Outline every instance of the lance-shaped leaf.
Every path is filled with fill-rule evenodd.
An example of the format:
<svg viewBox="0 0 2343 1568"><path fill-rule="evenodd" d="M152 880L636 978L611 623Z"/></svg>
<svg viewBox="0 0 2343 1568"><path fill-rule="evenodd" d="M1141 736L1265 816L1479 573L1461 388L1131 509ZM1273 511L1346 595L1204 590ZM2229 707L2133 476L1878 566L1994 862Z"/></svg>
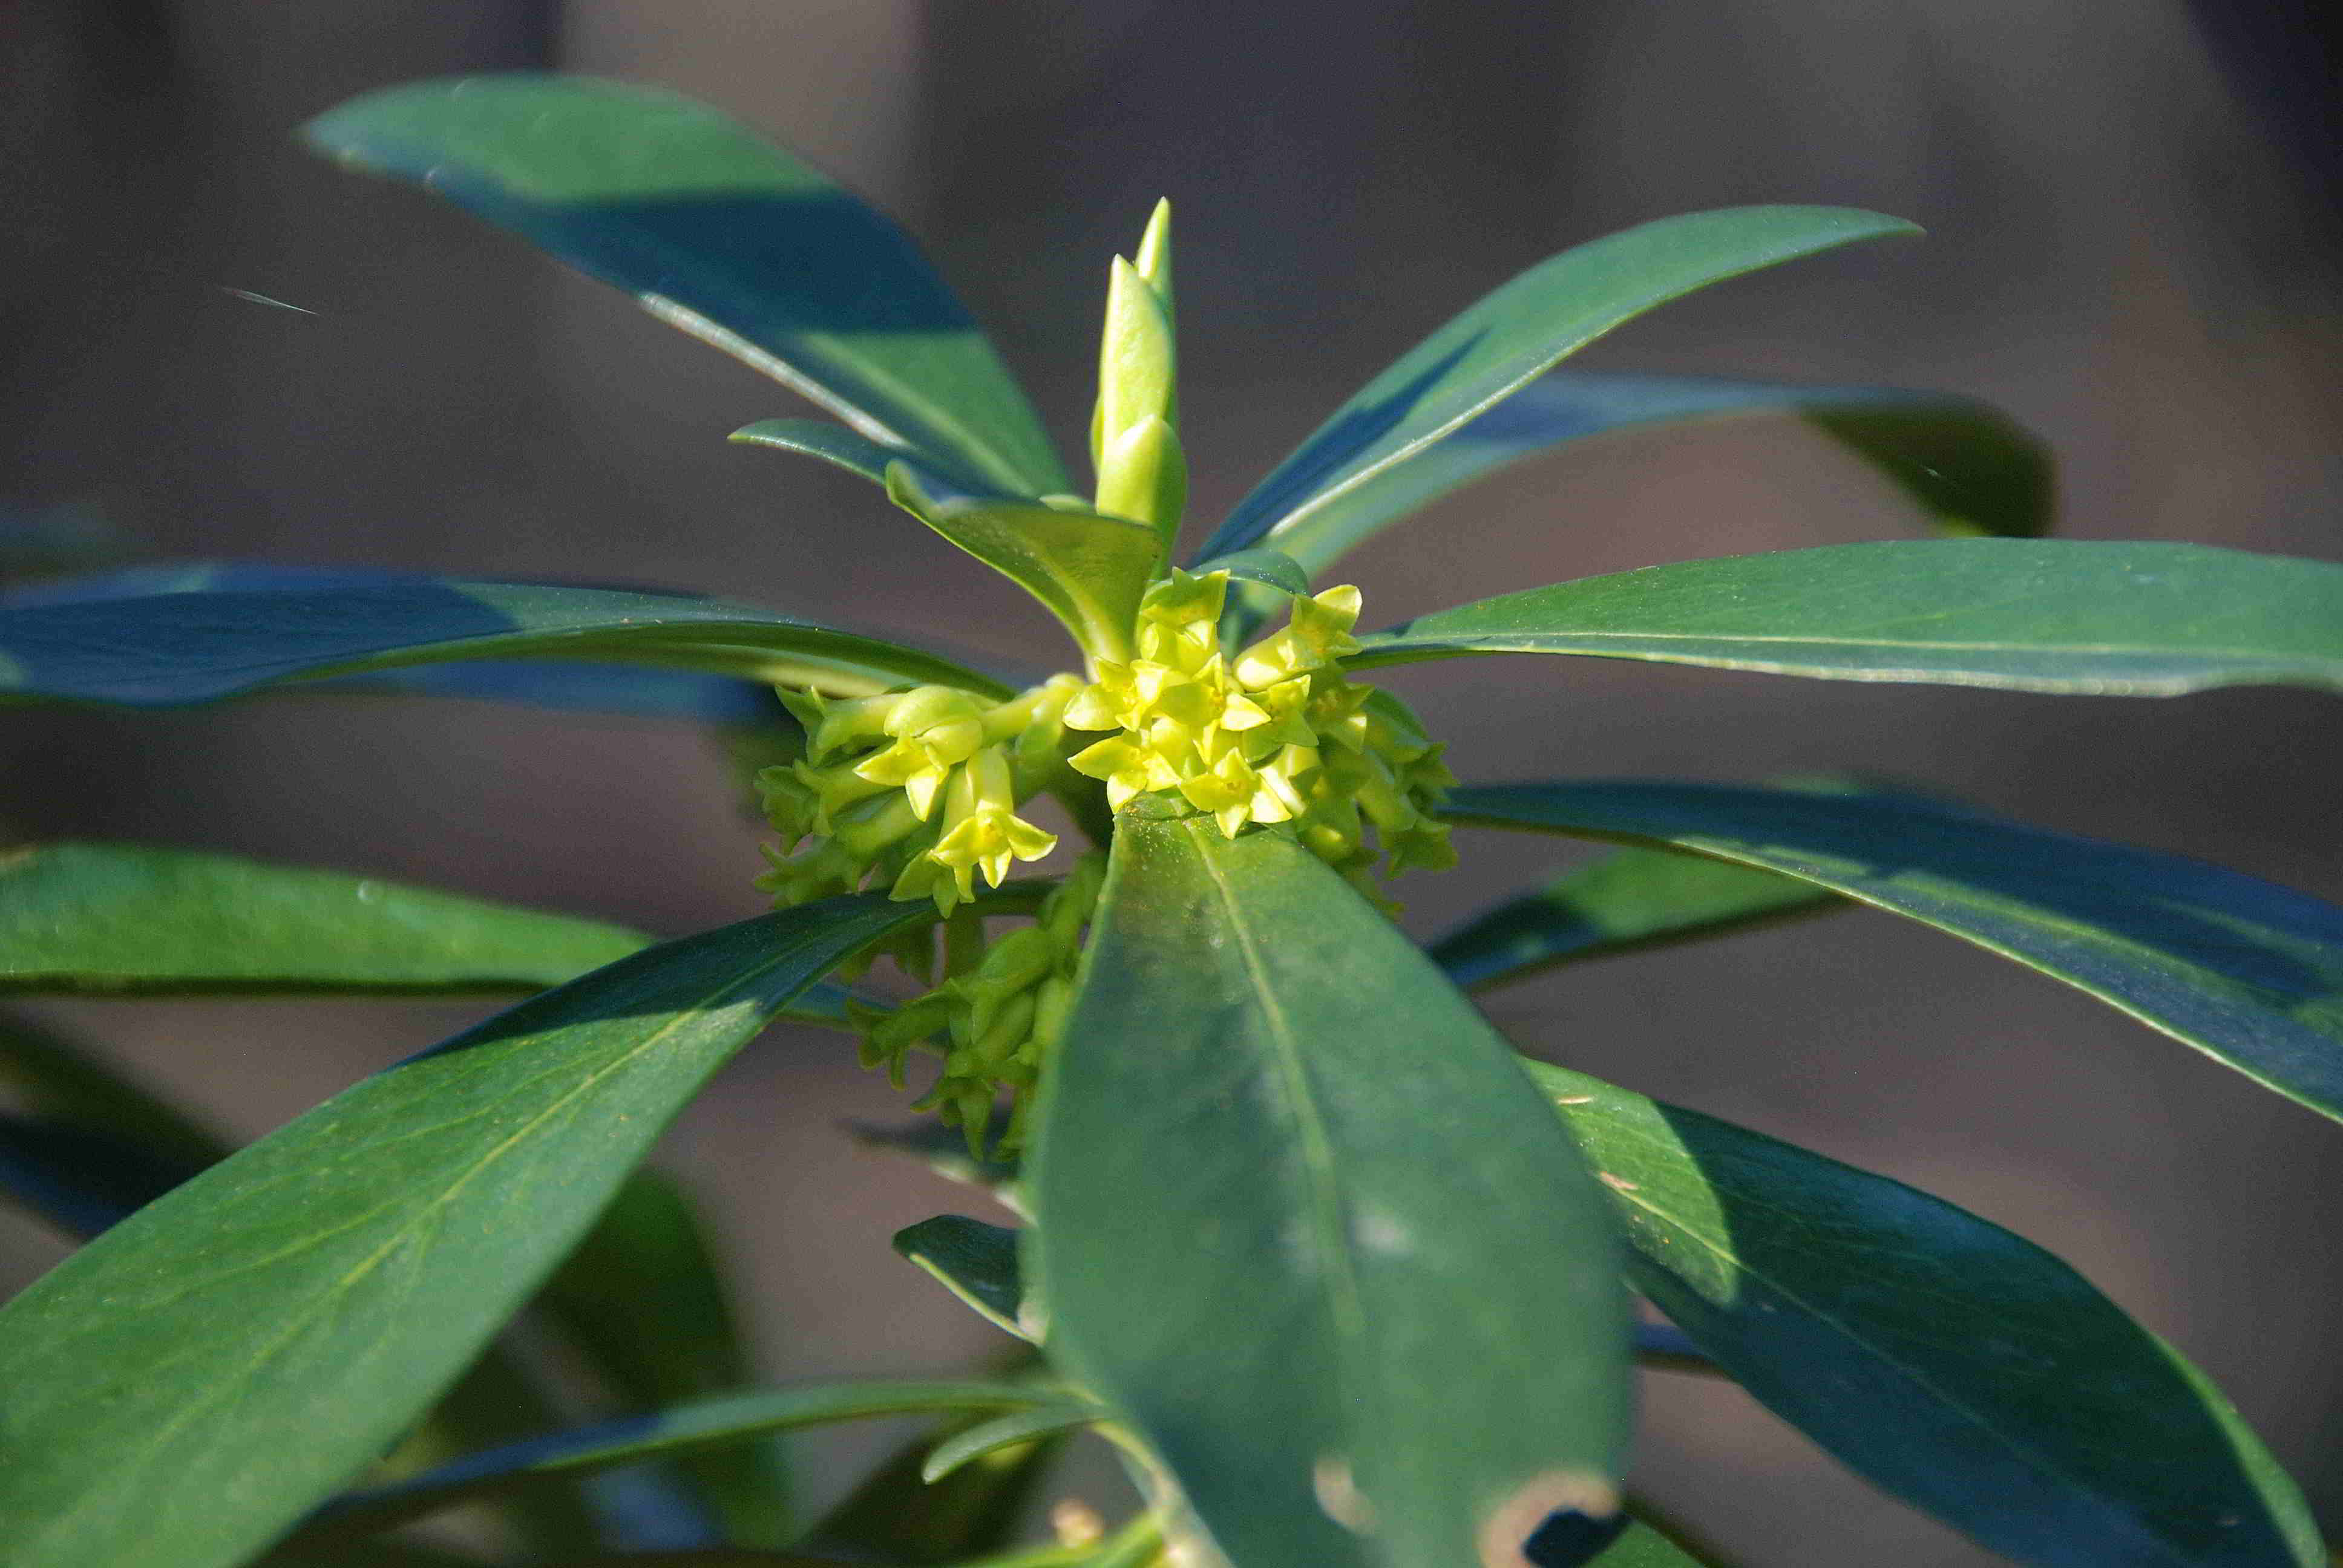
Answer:
<svg viewBox="0 0 2343 1568"><path fill-rule="evenodd" d="M128 844L65 842L17 849L0 857L0 990L51 993L338 991L514 991L555 986L640 950L651 939L614 925L463 897L380 879L177 849Z"/></svg>
<svg viewBox="0 0 2343 1568"><path fill-rule="evenodd" d="M937 1443L923 1464L921 1480L930 1484L949 1477L973 1462L1010 1450L1021 1448L1041 1438L1060 1435L1096 1424L1106 1418L1106 1412L1095 1406L1071 1402L1048 1405L996 1418L966 1429Z"/></svg>
<svg viewBox="0 0 2343 1568"><path fill-rule="evenodd" d="M1961 808L1894 796L1855 797L1650 781L1604 781L1462 788L1451 794L1447 815L1457 823L1658 841L1786 874L1934 926L2077 987L2313 1109L2343 1120L2343 910L2294 890L2189 859L2039 829Z"/></svg>
<svg viewBox="0 0 2343 1568"><path fill-rule="evenodd" d="M1048 1389L970 1381L874 1381L778 1388L699 1401L647 1414L576 1428L465 1457L396 1485L341 1498L312 1517L291 1539L296 1543L337 1542L388 1529L468 1499L498 1493L543 1477L579 1474L628 1463L737 1444L776 1432L840 1422L904 1414L1013 1410L1063 1402Z"/></svg>
<svg viewBox="0 0 2343 1568"><path fill-rule="evenodd" d="M687 596L441 578L385 585L168 594L114 600L38 605L0 611L0 698L68 699L153 707L198 702L294 681L481 658L558 658L685 668L859 696L906 682L934 682L999 697L1010 695L998 682L930 654L741 604Z"/></svg>
<svg viewBox="0 0 2343 1568"><path fill-rule="evenodd" d="M1561 963L1735 931L1773 920L1843 907L1843 900L1827 890L1755 868L1663 850L1627 847L1555 879L1541 889L1505 901L1439 939L1427 950L1453 982L1468 988L1497 985L1524 979Z"/></svg>
<svg viewBox="0 0 2343 1568"><path fill-rule="evenodd" d="M377 671L321 683L308 689L415 694L586 711L717 722L789 724L790 720L767 685L734 677L612 664L484 660ZM424 574L315 568L256 562L199 560L153 564L40 583L0 595L0 606L7 608L197 592L427 584L435 580Z"/></svg>
<svg viewBox="0 0 2343 1568"><path fill-rule="evenodd" d="M169 1104L61 1038L0 1019L0 1080L41 1115L0 1119L0 1190L65 1234L85 1240L99 1234L229 1154L229 1146ZM532 1376L499 1343L489 1345L402 1446L403 1454L458 1452L509 1441L554 1424L556 1409ZM653 1262L673 1271L685 1261L671 1250L656 1257L640 1241L639 1192L655 1180L641 1170L630 1176L580 1248L620 1277L640 1280ZM571 1489L547 1486L516 1501L519 1523L531 1545L548 1552L572 1550L599 1540L590 1511ZM646 1342L686 1331L663 1321L642 1325L636 1339ZM538 1300L558 1313L566 1298L566 1282L558 1275ZM586 1345L589 1360L600 1347Z"/></svg>
<svg viewBox="0 0 2343 1568"><path fill-rule="evenodd" d="M932 482L935 477L897 461L886 472L890 498L956 546L1017 582L1061 620L1087 655L1122 661L1131 656L1131 638L1139 605L1161 551L1161 540L1151 527L1090 511L956 495Z"/></svg>
<svg viewBox="0 0 2343 1568"><path fill-rule="evenodd" d="M422 1056L370 1078L153 1203L75 1254L0 1312L0 1379L10 1392L0 1419L0 1507L16 1568L109 1563L109 1568L218 1568L244 1560L372 1458L452 1379L579 1237L668 1121L714 1070L762 1029L790 995L920 912L872 893L829 900L650 949L505 1012Z"/></svg>
<svg viewBox="0 0 2343 1568"><path fill-rule="evenodd" d="M1584 1075L1534 1062L1529 1068L1606 1182L1630 1240L1629 1278L1761 1402L1872 1481L2021 1562L2066 1568L2187 1564L2195 1568L2308 1568L2324 1561L2299 1494L2232 1408L2201 1373L2047 1251L1970 1213L1904 1185L1714 1119L1655 1102Z"/></svg>
<svg viewBox="0 0 2343 1568"><path fill-rule="evenodd" d="M592 79L518 74L423 82L365 95L311 122L301 134L311 146L350 166L410 180L634 296L646 309L809 397L872 438L1029 496L1067 490L1063 471L1027 400L969 314L897 226L810 166L712 109L659 89Z"/></svg>
<svg viewBox="0 0 2343 1568"><path fill-rule="evenodd" d="M1603 435L1641 427L1763 417L1798 417L1830 435L1895 482L1923 516L1952 533L2031 536L2046 531L2053 505L2052 464L2046 447L1986 405L1949 395L1863 387L1798 387L1725 379L1564 370L1536 379L1445 437L1320 506L1300 512L1272 530L1264 541L1284 550L1314 575L1358 544L1445 494L1513 464Z"/></svg>
<svg viewBox="0 0 2343 1568"><path fill-rule="evenodd" d="M1624 658L1838 679L1936 683L2081 695L2169 696L2224 686L2279 683L2343 690L2343 565L2187 544L2002 539L1943 539L1863 543L1675 563L1531 589L1436 612L1363 638L1363 650L1345 662L1355 668L1476 653L1546 653Z"/></svg>
<svg viewBox="0 0 2343 1568"><path fill-rule="evenodd" d="M1037 1224L1028 1234L1027 1290L1039 1292L1051 1354L1146 1439L1230 1561L1332 1567L1455 1563L1520 1568L1523 1545L1557 1513L1610 1516L1628 1415L1625 1309L1607 1204L1499 1039L1398 930L1291 837L1267 830L1224 839L1209 818L1151 820L1124 814L1073 1013L1043 1087L1026 1179Z"/></svg>
<svg viewBox="0 0 2343 1568"><path fill-rule="evenodd" d="M932 1276L971 1309L1008 1332L1028 1340L1035 1337L1020 1324L1021 1296L1016 1231L959 1215L940 1215L899 1231L891 1240L894 1250Z"/></svg>
<svg viewBox="0 0 2343 1568"><path fill-rule="evenodd" d="M650 1169L635 1171L577 1248L549 1279L536 1305L543 1317L577 1348L625 1409L655 1409L744 1386L752 1380L714 1248L689 1198L676 1183ZM745 1545L779 1546L789 1538L788 1474L773 1444L753 1442L680 1454L674 1462L717 1515L724 1540Z"/></svg>
<svg viewBox="0 0 2343 1568"><path fill-rule="evenodd" d="M1592 340L1674 297L1760 268L1864 240L1921 232L1903 220L1845 207L1770 206L1723 209L1657 220L1574 247L1528 269L1452 319L1367 384L1244 499L1199 552L1200 559L1243 548L1289 528L1428 448Z"/></svg>

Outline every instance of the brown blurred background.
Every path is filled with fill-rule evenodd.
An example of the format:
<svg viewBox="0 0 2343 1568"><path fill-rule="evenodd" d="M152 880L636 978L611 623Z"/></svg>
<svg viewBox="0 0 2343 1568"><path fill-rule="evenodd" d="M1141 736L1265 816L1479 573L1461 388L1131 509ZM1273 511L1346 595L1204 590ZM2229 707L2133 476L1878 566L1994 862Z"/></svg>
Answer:
<svg viewBox="0 0 2343 1568"><path fill-rule="evenodd" d="M1932 237L1803 262L1670 307L1589 350L1584 365L1939 387L1995 399L2060 448L2069 536L2198 540L2343 560L2332 84L2299 17L2240 3L2206 27L2176 0L1550 5L1097 0L494 0L289 5L261 0L13 0L0 8L1 506L95 508L137 552L660 582L950 642L1029 669L1058 656L1042 615L844 476L721 443L749 419L801 411L790 395L414 191L344 176L294 150L290 128L351 93L421 75L546 65L661 82L711 99L814 156L906 220L999 337L1071 450L1083 427L1103 271L1161 193L1178 205L1186 421L1200 518L1223 509L1348 390L1476 295L1564 244L1677 210L1772 199L1866 205L1921 221ZM1491 999L1500 1022L1553 1058L1920 1183L2051 1246L2210 1370L2343 1530L2343 1358L2336 1344L2343 1131L2066 990L1922 929L1867 913L1569 971ZM12 836L146 839L366 869L681 932L756 912L754 842L706 738L678 726L418 701L290 698L176 714L10 713L0 823ZM1603 661L1484 660L1431 665L1390 683L1429 704L1468 779L1597 772L1727 779L1846 765L1900 776L2047 824L2191 853L2343 898L2337 819L2343 709L2332 697L2259 690L2131 702L1805 682ZM999 1338L889 1252L890 1229L974 1200L850 1145L835 1123L896 1109L835 1037L775 1033L727 1072L662 1146L734 1250L762 1364L773 1376L958 1365ZM1614 440L1468 492L1354 558L1373 623L1510 588L1674 558L1896 535L1910 526L1885 486L1819 441L1786 427ZM1863 1486L1728 1389L1656 1375L1642 1454L1648 1493L1766 1564L1968 1565L1985 1554ZM478 1015L468 1005L222 1001L37 1009L247 1136ZM1428 932L1573 854L1558 842L1477 843L1463 871L1412 887L1409 923ZM0 1283L19 1283L63 1250L32 1223L0 1214ZM880 1441L865 1432L806 1449L819 1468Z"/></svg>

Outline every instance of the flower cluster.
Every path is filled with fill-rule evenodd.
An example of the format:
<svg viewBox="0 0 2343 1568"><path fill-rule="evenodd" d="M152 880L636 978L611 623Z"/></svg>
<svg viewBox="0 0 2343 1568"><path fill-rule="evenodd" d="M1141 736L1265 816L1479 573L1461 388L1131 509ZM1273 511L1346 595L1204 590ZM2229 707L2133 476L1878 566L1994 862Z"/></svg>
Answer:
<svg viewBox="0 0 2343 1568"><path fill-rule="evenodd" d="M1353 586L1293 598L1289 624L1230 658L1220 649L1219 630L1230 579L1225 570L1193 576L1177 569L1149 590L1141 608L1137 658L1126 664L1100 660L1095 682L1081 689L1062 712L1066 728L1121 732L1071 757L1074 770L1105 781L1111 806L1146 793L1174 790L1232 837L1248 823L1292 823L1301 841L1371 895L1374 862L1387 850L1389 876L1413 866L1440 869L1455 862L1445 826L1431 815L1453 779L1411 711L1389 694L1347 679L1337 661L1360 647L1352 635L1362 600ZM1382 850L1366 842L1371 826Z"/></svg>
<svg viewBox="0 0 2343 1568"><path fill-rule="evenodd" d="M1016 814L1019 805L1062 778L1063 711L1081 682L1064 674L998 704L957 689L930 685L865 698L837 699L784 690L780 695L807 731L806 755L793 763L762 769L756 781L764 812L784 843L765 849L771 869L758 882L783 908L883 882L896 900L930 898L944 916L973 897L976 872L998 887L1013 861L1035 861L1051 851L1056 837ZM790 853L809 836L820 841L803 852Z"/></svg>
<svg viewBox="0 0 2343 1568"><path fill-rule="evenodd" d="M861 1060L865 1067L885 1066L894 1085L902 1087L906 1055L915 1048L943 1055L942 1073L913 1109L935 1111L945 1122L962 1126L972 1151L981 1157L995 1094L1005 1086L1013 1097L1010 1120L997 1148L1004 1153L1017 1150L1042 1062L1061 1033L1072 1001L1075 968L1104 876L1104 854L1086 853L1041 904L1037 920L987 944L981 919L973 909L960 909L944 922L944 977L942 983L889 1013L850 1003L850 1012L862 1031Z"/></svg>

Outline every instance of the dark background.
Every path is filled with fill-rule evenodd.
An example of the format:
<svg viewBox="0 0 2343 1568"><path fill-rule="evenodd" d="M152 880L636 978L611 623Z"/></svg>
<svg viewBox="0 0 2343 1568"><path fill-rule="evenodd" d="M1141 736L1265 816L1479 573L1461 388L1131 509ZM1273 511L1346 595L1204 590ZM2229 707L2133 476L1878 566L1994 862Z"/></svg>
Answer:
<svg viewBox="0 0 2343 1568"><path fill-rule="evenodd" d="M294 150L288 130L347 95L415 75L543 64L658 81L710 98L814 156L907 221L1002 342L1071 450L1086 417L1103 270L1161 193L1177 204L1185 420L1200 518L1224 508L1352 387L1483 291L1565 244L1677 210L1773 199L1871 206L1923 222L1932 237L1813 259L1673 305L1586 353L1591 365L1946 387L1992 398L2056 444L2071 537L2190 539L2339 559L2333 109L2315 37L2283 8L2225 7L2212 33L2170 0L1432 4L964 0L618 0L286 5L268 0L15 0L0 6L1 506L102 515L138 552L628 579L725 592L844 623L934 636L1026 668L1058 656L1041 613L847 477L720 441L749 419L801 411L790 395L412 190L344 176ZM1544 1054L1925 1185L2053 1247L2209 1370L2343 1528L2343 1362L2335 1348L2343 1131L2067 990L1916 926L1865 913L1560 974L1492 999L1498 1021ZM714 749L682 727L452 705L292 698L170 715L13 712L1 730L0 831L176 842L366 869L681 932L755 913L757 856ZM2268 690L2129 702L1787 680L1596 660L1469 660L1396 673L1473 779L1605 772L1727 779L1846 765L1902 776L2050 825L2201 855L2333 898L2343 896L2335 699ZM774 1376L956 1365L998 1338L888 1251L890 1229L971 1199L849 1145L835 1122L897 1107L832 1036L773 1034L727 1073L663 1145L736 1252L762 1364ZM1614 440L1470 491L1346 562L1374 625L1463 598L1659 560L1896 535L1910 526L1884 484L1813 437L1782 427ZM1753 1564L1969 1564L1984 1554L1858 1483L1727 1388L1654 1376L1641 1484ZM220 1001L41 1008L245 1136L476 1017L469 1005ZM1560 843L1481 840L1463 871L1404 889L1424 931L1571 857ZM0 1283L22 1281L62 1250L32 1223L0 1214Z"/></svg>

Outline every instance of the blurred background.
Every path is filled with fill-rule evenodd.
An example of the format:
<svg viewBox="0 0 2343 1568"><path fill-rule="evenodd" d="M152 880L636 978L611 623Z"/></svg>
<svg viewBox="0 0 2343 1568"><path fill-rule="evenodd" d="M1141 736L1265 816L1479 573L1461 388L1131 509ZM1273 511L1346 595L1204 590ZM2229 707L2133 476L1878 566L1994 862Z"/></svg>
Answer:
<svg viewBox="0 0 2343 1568"><path fill-rule="evenodd" d="M1040 610L841 474L721 441L749 419L804 412L792 395L414 190L342 176L294 148L292 127L352 93L423 75L548 65L660 83L710 99L809 156L903 218L996 335L1071 451L1085 427L1105 266L1163 194L1178 206L1184 420L1199 518L1209 521L1362 380L1484 290L1563 246L1671 212L1771 200L1869 206L1922 222L1931 237L1804 261L1674 304L1593 347L1582 365L1949 388L1993 400L2058 447L2068 536L2191 540L2343 560L2335 91L2311 25L2278 8L2119 0L1438 6L1408 1L520 0L288 6L264 0L15 0L0 9L1 508L116 536L123 553L618 579L719 592L1038 668L1062 646ZM2335 1334L2343 1132L2070 990L1914 925L1855 912L1697 948L1574 969L1490 998L1497 1021L1539 1053L1925 1186L2053 1248L2213 1373L2343 1531L2343 1362ZM145 839L366 870L681 933L757 912L755 832L708 737L677 725L422 701L309 697L165 714L12 711L0 733L0 829L15 839ZM2336 699L2266 690L2140 702L1807 682L1598 660L1464 660L1394 672L1473 779L1594 772L1729 780L1842 766L1898 776L2045 824L2197 855L2343 899ZM962 1366L1001 1338L889 1251L890 1230L980 1200L850 1143L838 1123L900 1108L836 1037L777 1031L729 1069L661 1146L735 1258L759 1366L772 1377ZM1601 442L1460 495L1352 558L1374 626L1462 598L1664 560L1900 535L1913 525L1884 483L1795 426L1742 427ZM1963 1565L1992 1559L1865 1486L1726 1386L1653 1373L1638 1483L1748 1563ZM248 1138L480 1015L474 1003L57 1003L28 1009ZM1572 859L1560 841L1480 841L1461 871L1402 888L1423 932ZM0 1286L29 1279L65 1245L29 1220L0 1213ZM808 1443L809 1503L836 1492L880 1433Z"/></svg>

